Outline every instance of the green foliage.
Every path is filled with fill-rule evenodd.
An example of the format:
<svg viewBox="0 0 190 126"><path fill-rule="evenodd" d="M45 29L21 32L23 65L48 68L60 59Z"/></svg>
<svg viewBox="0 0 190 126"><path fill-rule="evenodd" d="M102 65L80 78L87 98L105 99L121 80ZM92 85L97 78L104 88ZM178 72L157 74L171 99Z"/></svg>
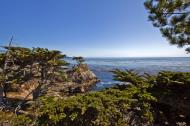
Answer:
<svg viewBox="0 0 190 126"><path fill-rule="evenodd" d="M4 65L5 59L5 54L4 53L0 53L0 67L2 70Z"/></svg>
<svg viewBox="0 0 190 126"><path fill-rule="evenodd" d="M165 37L169 40L171 44L174 44L178 46L178 47L182 47L186 45L190 45L190 1L186 0L147 0L144 4L146 8L149 12L149 20L152 21L152 22L155 27L159 27L162 34ZM189 48L185 50L189 52Z"/></svg>
<svg viewBox="0 0 190 126"><path fill-rule="evenodd" d="M42 64L46 64L47 62L47 65L58 66L68 65L68 63L63 60L66 56L67 55L61 54L61 52L57 50L49 50L45 48L33 48L32 53L33 51L33 56L34 56L36 61L40 62Z"/></svg>
<svg viewBox="0 0 190 126"><path fill-rule="evenodd" d="M160 72L158 75L156 81L157 79L157 84L154 86L158 87L162 87L165 88L169 86L175 85L179 85L181 86L186 85L190 86L190 73L188 72L184 73L180 72L176 72L164 71L165 72Z"/></svg>
<svg viewBox="0 0 190 126"><path fill-rule="evenodd" d="M188 124L189 124L187 121L190 114L189 110L189 106L190 104L188 100L190 97L189 90L190 92L190 73L188 72L178 72L164 71L160 72L155 76L147 74L141 75L141 76L134 72L135 71L124 70L126 71L116 70L112 72L114 72L115 79L120 81L127 82L130 84L125 86L121 85L120 87L124 89L128 88L132 85L133 85L137 87L142 91L146 93L141 93L144 96L141 100L141 97L138 97L138 101L137 105L143 103L146 109L146 105L154 110L149 113L149 114L155 116L150 116L155 124L159 119L159 124L164 125L165 122L169 123L169 125L175 125L179 122L177 121L182 121L182 120ZM152 97L156 98L158 100L156 101L152 101L151 104L147 104L151 102L146 102L145 98L147 98L147 93ZM178 119L179 115L183 115L185 119Z"/></svg>
<svg viewBox="0 0 190 126"><path fill-rule="evenodd" d="M62 66L67 66L68 64L64 59L65 57L66 56L59 51L55 50L49 50L45 48L35 48L31 49L22 47L11 47L9 48L5 46L6 47L2 47L8 51L5 52L0 54L0 65L1 85L3 85L3 90L4 94L9 90L14 90L11 88L15 87L15 90L17 90L19 86L28 80L36 78L41 80L41 84L42 84L48 80L55 81L55 78L59 78L61 75L62 70ZM5 60L7 61L5 66ZM65 78L61 79L65 81ZM6 69L3 67L6 66Z"/></svg>
<svg viewBox="0 0 190 126"><path fill-rule="evenodd" d="M132 70L124 70L124 71L116 69L117 70L112 71L114 74L114 79L118 81L125 82L127 82L135 86L142 88L148 88L152 85L153 85L155 79L154 76L151 76L147 74L143 75L145 76L140 75Z"/></svg>
<svg viewBox="0 0 190 126"><path fill-rule="evenodd" d="M125 82L129 82L136 86L140 84L142 82L144 82L144 79L139 76L138 74L131 70L122 71L117 69L111 72L115 73L114 74L114 76L115 80Z"/></svg>
<svg viewBox="0 0 190 126"><path fill-rule="evenodd" d="M163 98L161 99L168 97L176 99L181 99L183 100L180 101L185 102L184 96L186 99L190 98L190 94L188 93L190 90L190 73L188 72L177 72L163 71L158 74L156 78L156 82L152 88L151 91L157 98Z"/></svg>
<svg viewBox="0 0 190 126"><path fill-rule="evenodd" d="M68 126L120 126L137 125L141 126L146 125L153 125L160 120L158 123L164 125L165 121L170 125L178 124L177 119L173 120L170 118L174 117L178 117L178 111L182 112L184 108L176 108L173 106L181 106L179 105L173 105L173 103L165 103L164 99L177 99L181 99L181 101L185 101L184 97L189 98L190 97L187 93L190 89L190 73L176 72L172 72L164 71L157 74L159 75L153 76L148 74L140 75L132 71L124 70L126 71L117 70L113 71L115 79L116 80L129 83L129 85L119 85L112 88L106 89L102 91L86 93L87 94L73 96L62 99L56 99L52 97L42 97L40 100L40 104L37 104L37 116L35 121L38 125L47 126L45 125ZM175 112L173 116L170 115L170 108ZM24 119L19 119L22 121L20 122L21 125ZM183 116L188 116L188 114Z"/></svg>
<svg viewBox="0 0 190 126"><path fill-rule="evenodd" d="M32 63L34 56L33 58L32 51L30 49L21 47L11 47L9 51L10 55L9 53L9 58L11 57L15 59L13 60L15 65L19 65L21 67L26 67L24 66L29 65Z"/></svg>
<svg viewBox="0 0 190 126"><path fill-rule="evenodd" d="M85 62L84 58L80 56L78 57L73 57L73 60L76 60L78 64L83 64L81 63Z"/></svg>
<svg viewBox="0 0 190 126"><path fill-rule="evenodd" d="M172 72L164 71L155 76L149 75L150 74L139 75L133 71L127 71L115 70L113 72L116 80L124 82L129 82L131 85L119 85L115 87L98 92L94 92L88 93L84 95L79 95L62 99L55 100L54 98L42 98L41 100L42 102L38 110L39 115L37 120L40 125L59 125L72 126L79 125L83 126L87 125L96 126L113 126L120 125L118 126L133 125L150 125L154 124L156 120L160 120L159 124L164 124L166 120L170 125L177 124L177 118L175 121L171 121L172 116L170 116L170 107L174 111L175 109L174 117L178 116L178 109L176 109L172 103L164 103L164 99L173 98L178 100L178 97L184 101L183 96L189 98L190 96L186 94L190 88L189 84L190 73L176 72ZM179 111L182 112L184 108L181 108ZM163 99L160 99L160 95Z"/></svg>
<svg viewBox="0 0 190 126"><path fill-rule="evenodd" d="M12 125L15 126L31 126L32 122L33 122L32 119L31 119L28 117L24 115L17 115L19 116L15 116L12 120Z"/></svg>
<svg viewBox="0 0 190 126"><path fill-rule="evenodd" d="M80 95L71 97L64 100L55 100L52 98L41 98L42 103L39 109L38 108L39 114L38 120L41 125L54 125L75 126L75 125L82 126L120 126L129 125L131 121L134 121L140 125L146 124L150 124L153 120L153 116L151 110L150 101L155 101L156 99L144 90L135 86L133 86L125 90L121 90L117 87L99 92L95 92L84 95Z"/></svg>

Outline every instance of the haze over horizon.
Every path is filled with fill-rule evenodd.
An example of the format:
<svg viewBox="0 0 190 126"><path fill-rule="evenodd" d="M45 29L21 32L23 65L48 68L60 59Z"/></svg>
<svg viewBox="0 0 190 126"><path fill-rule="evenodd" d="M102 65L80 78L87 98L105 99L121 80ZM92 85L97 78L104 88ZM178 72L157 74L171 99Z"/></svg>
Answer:
<svg viewBox="0 0 190 126"><path fill-rule="evenodd" d="M42 47L52 49L60 50L69 56L98 57L183 57L190 56L184 50L183 48L179 48L170 45L165 38L163 38L159 30L152 26L151 22L148 21L148 14L143 4L143 0L103 0L59 0L55 1L49 0L44 1L42 0L23 0L15 1L8 0L4 1L0 1L0 13L1 17L0 24L0 45L4 45L7 44L12 34L14 37L14 45L30 47Z"/></svg>

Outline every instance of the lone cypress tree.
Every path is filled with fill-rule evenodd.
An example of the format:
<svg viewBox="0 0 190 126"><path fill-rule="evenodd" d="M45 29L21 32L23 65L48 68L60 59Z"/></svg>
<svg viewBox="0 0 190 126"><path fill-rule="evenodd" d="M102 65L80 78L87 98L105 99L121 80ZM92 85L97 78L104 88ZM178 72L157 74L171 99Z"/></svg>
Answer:
<svg viewBox="0 0 190 126"><path fill-rule="evenodd" d="M83 64L81 63L85 62L84 58L80 56L78 57L73 57L73 60L76 60L78 64Z"/></svg>
<svg viewBox="0 0 190 126"><path fill-rule="evenodd" d="M154 26L159 28L163 36L167 38L171 44L176 45L179 47L189 46L190 44L190 0L147 0L144 4L149 13L149 20L152 21L152 22ZM188 52L190 52L190 47L189 47L185 50Z"/></svg>

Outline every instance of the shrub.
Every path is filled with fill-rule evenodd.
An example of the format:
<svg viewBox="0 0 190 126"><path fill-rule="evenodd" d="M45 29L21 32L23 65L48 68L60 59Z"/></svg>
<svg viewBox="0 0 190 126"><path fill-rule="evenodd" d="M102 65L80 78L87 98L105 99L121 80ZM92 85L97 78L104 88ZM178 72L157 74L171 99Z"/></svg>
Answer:
<svg viewBox="0 0 190 126"><path fill-rule="evenodd" d="M55 100L52 98L42 98L41 100L42 102L40 107L38 110L39 114L38 121L40 125L53 125L76 126L74 125L83 126L111 126L124 125L129 124L132 120L141 125L145 123L151 123L153 119L150 106L149 101L153 101L156 99L145 91L144 91L134 86L126 90L120 90L117 88L108 89L100 92L95 92L84 95L80 95L65 99L66 100ZM132 112L133 116L129 116Z"/></svg>
<svg viewBox="0 0 190 126"><path fill-rule="evenodd" d="M32 124L32 119L31 119L28 117L24 115L17 115L19 116L15 116L12 120L12 125L15 126L31 126Z"/></svg>

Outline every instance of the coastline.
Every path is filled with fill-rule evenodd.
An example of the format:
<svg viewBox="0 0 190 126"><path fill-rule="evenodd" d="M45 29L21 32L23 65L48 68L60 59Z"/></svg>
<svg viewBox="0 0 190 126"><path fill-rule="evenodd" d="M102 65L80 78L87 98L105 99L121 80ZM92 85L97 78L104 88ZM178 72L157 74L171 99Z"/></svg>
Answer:
<svg viewBox="0 0 190 126"><path fill-rule="evenodd" d="M165 71L182 72L190 72L190 57L169 57L171 58L162 57L156 58L158 57L154 57L152 58L87 58L85 59L91 71L92 70L102 82L98 83L97 82L97 86L95 86L94 85L93 90L101 90L108 87L111 87L118 83L118 82L113 80L113 75L110 71L114 70L115 69L119 69L126 70L124 69L133 70L139 73L140 74L149 73L147 74L155 75L161 71Z"/></svg>

